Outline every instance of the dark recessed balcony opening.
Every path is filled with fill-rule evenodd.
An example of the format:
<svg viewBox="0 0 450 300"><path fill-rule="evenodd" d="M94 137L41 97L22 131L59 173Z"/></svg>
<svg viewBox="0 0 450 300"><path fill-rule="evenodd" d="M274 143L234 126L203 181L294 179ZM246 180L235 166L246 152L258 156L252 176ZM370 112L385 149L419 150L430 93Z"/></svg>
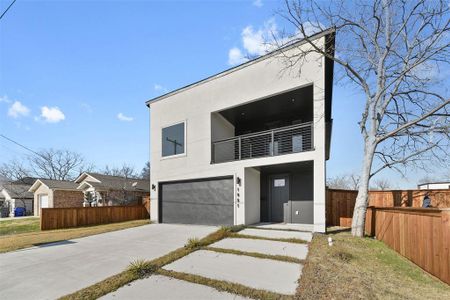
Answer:
<svg viewBox="0 0 450 300"><path fill-rule="evenodd" d="M211 114L212 151L212 163L286 154L312 150L313 146L313 86L309 86L273 96Z"/></svg>
<svg viewBox="0 0 450 300"><path fill-rule="evenodd" d="M303 123L310 122L313 120L313 85L309 86L267 98L218 112L223 117L235 127L235 136L246 134Z"/></svg>

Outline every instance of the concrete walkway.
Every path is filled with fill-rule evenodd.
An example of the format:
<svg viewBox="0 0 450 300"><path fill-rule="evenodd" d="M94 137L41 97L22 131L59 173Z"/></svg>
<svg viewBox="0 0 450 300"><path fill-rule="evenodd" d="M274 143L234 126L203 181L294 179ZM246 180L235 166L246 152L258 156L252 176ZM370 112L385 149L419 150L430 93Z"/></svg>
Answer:
<svg viewBox="0 0 450 300"><path fill-rule="evenodd" d="M138 259L152 260L183 246L189 238L196 237L201 238L215 231L217 227L186 225L153 224L112 232L51 244L0 254L0 294L2 299L54 299L81 289L123 271L131 261Z"/></svg>
<svg viewBox="0 0 450 300"><path fill-rule="evenodd" d="M213 288L176 279L159 275L152 275L151 277L136 281L120 289L99 299L108 300L118 299L137 300L145 299L166 300L180 299L189 300L228 300L239 300L248 299L237 295L218 291Z"/></svg>
<svg viewBox="0 0 450 300"><path fill-rule="evenodd" d="M207 250L198 250L162 268L166 270L170 270L243 285L251 288L264 290L287 295L294 295L297 288L303 267L301 264L271 259L225 253ZM206 286L158 275L153 275L147 278L133 282L106 296L101 299L232 299L244 299L234 294L220 292L211 287ZM247 252L254 252L262 254L291 256L300 259L305 259L308 251L308 245L275 241L245 238L227 238L211 245L211 247L236 250ZM302 238L310 241L313 234L306 232L258 229L246 229L238 233L260 237L275 238Z"/></svg>
<svg viewBox="0 0 450 300"><path fill-rule="evenodd" d="M215 247L219 248L237 250L247 252L251 252L264 254L269 255L277 255L288 256L300 259L305 259L308 252L308 244L299 244L266 240L260 240L240 238L227 238L211 245L211 247Z"/></svg>
<svg viewBox="0 0 450 300"><path fill-rule="evenodd" d="M256 289L266 290L280 294L293 295L296 290L303 266L301 264L264 258L259 258L246 255L242 255L223 253L212 251L199 250L168 265L162 268L169 270L197 275L218 280L222 280L247 286ZM265 240L240 238L229 238L217 242L211 245L211 247L229 249L264 254L289 256L301 259L305 259L308 251L308 245ZM261 237L272 238L301 238L305 240L312 240L312 234L307 232L290 231L257 229L245 229L238 234Z"/></svg>
<svg viewBox="0 0 450 300"><path fill-rule="evenodd" d="M267 290L283 294L294 294L297 286L297 281L301 274L301 266L294 263L285 262L240 255L221 253L210 251L199 250L192 253L187 256L164 267L164 269L193 274L205 277L237 283L253 288Z"/></svg>

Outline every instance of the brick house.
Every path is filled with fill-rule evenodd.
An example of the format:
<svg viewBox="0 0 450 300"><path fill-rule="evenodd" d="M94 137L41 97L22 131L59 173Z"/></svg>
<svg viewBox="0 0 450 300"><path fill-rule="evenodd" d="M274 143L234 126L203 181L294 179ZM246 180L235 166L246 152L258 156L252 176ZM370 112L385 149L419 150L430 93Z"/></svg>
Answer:
<svg viewBox="0 0 450 300"><path fill-rule="evenodd" d="M84 197L83 192L77 189L78 185L74 182L70 181L42 179L37 179L28 191L34 193L34 215L39 217L40 209L43 208L53 208L76 207L82 207L83 205Z"/></svg>
<svg viewBox="0 0 450 300"><path fill-rule="evenodd" d="M78 178L73 181L54 180L44 179L37 179L28 191L34 193L34 215L38 216L41 208L82 207L87 197L91 205L100 206L129 205L137 205L142 204L142 197L149 197L150 191L149 180L135 179L89 172L90 173L82 173Z"/></svg>

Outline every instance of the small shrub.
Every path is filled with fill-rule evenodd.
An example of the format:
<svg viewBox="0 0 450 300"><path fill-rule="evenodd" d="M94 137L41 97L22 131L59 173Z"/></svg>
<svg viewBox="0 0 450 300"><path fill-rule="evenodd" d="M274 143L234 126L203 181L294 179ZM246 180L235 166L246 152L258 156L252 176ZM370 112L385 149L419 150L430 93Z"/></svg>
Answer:
<svg viewBox="0 0 450 300"><path fill-rule="evenodd" d="M157 267L146 261L142 259L138 259L132 262L131 262L127 270L133 274L134 275L139 277L143 277L149 274L154 272L157 268Z"/></svg>
<svg viewBox="0 0 450 300"><path fill-rule="evenodd" d="M189 238L187 242L184 247L188 249L196 249L201 247L202 245L201 241L197 238Z"/></svg>

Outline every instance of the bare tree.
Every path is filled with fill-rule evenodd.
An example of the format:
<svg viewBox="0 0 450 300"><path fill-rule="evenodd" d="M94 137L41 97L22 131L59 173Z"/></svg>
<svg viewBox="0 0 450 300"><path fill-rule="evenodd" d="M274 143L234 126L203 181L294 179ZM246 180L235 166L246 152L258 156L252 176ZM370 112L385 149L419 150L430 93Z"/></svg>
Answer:
<svg viewBox="0 0 450 300"><path fill-rule="evenodd" d="M12 181L19 181L27 177L31 177L31 173L29 169L25 167L23 162L16 160L12 160L12 161L5 163L3 163L0 167L0 176L2 176Z"/></svg>
<svg viewBox="0 0 450 300"><path fill-rule="evenodd" d="M373 181L373 183L372 188L378 190L387 190L392 188L391 182L388 180L384 178L380 178L378 179Z"/></svg>
<svg viewBox="0 0 450 300"><path fill-rule="evenodd" d="M55 180L71 180L77 177L80 173L91 170L92 166L87 164L81 154L67 150L62 150L48 149L39 151L36 155L29 156L28 159L32 173L35 177L52 179Z"/></svg>
<svg viewBox="0 0 450 300"><path fill-rule="evenodd" d="M327 185L329 188L342 189L357 190L358 188L359 183L360 179L359 175L354 173L349 174L339 175L327 179Z"/></svg>
<svg viewBox="0 0 450 300"><path fill-rule="evenodd" d="M67 150L44 149L35 154L24 157L22 161L14 160L2 164L0 168L0 174L14 181L21 181L28 177L43 178L57 180L71 180L75 178L82 172L92 170L93 166L87 163L81 154Z"/></svg>
<svg viewBox="0 0 450 300"><path fill-rule="evenodd" d="M149 180L150 178L150 162L147 162L143 168L141 172L141 178L143 179L145 179Z"/></svg>
<svg viewBox="0 0 450 300"><path fill-rule="evenodd" d="M310 53L319 53L335 62L341 83L352 85L361 93L361 97L355 97L355 101L362 101L364 105L359 125L364 151L358 191L352 222L352 235L360 237L364 235L365 216L368 203L368 191L370 178L388 168L404 173L409 168L426 168L429 164L445 163L449 153L449 128L450 120L448 91L442 83L448 75L443 73L448 71L450 60L450 8L447 1L441 0L430 1L420 0L326 1L303 0L295 1L286 0L284 11L280 13L293 27L293 33L289 37L290 42L303 39L306 44L299 46L295 54L291 51L282 51L280 56L286 63L286 69L300 69L298 65L310 58ZM328 28L333 28L336 35L335 47L325 47L316 40L309 37L312 32L322 31ZM278 39L280 45L288 39L284 37ZM334 39L333 33L328 38Z"/></svg>
<svg viewBox="0 0 450 300"><path fill-rule="evenodd" d="M111 167L107 165L106 164L105 168L100 172L106 175L117 176L123 177L126 178L139 178L138 174L133 166L132 166L125 163L120 167Z"/></svg>

